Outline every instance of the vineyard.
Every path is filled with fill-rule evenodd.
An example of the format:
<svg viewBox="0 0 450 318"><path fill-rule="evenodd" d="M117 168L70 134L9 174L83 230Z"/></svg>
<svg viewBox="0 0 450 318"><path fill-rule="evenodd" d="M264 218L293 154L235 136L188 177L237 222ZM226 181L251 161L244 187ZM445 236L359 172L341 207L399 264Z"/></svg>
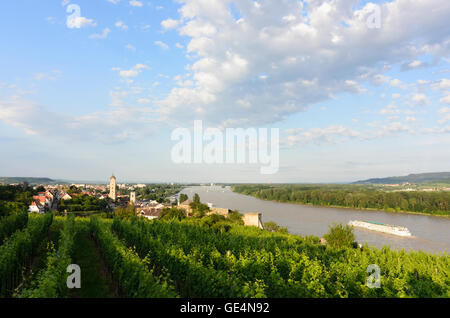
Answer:
<svg viewBox="0 0 450 318"><path fill-rule="evenodd" d="M365 246L364 250L349 248L336 248L320 245L317 237L304 237L261 230L233 224L226 228L202 225L198 220L164 220L151 221L134 218L128 220L116 219L61 217L55 217L50 214L39 216L20 214L1 218L0 273L0 297L41 298L92 297L159 298L182 297L194 298L211 297L227 298L268 297L281 298L314 297L450 297L450 260L448 255L433 255L421 252L392 251L388 248L376 249ZM67 266L79 263L81 268L81 290L67 289ZM380 288L369 288L366 283L368 278L367 267L372 264L379 265L381 282Z"/></svg>

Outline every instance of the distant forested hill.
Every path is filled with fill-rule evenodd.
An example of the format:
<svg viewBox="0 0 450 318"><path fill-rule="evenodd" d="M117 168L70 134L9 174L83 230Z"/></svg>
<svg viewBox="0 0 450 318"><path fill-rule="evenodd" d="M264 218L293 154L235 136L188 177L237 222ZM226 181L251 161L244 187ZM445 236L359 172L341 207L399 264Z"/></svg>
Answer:
<svg viewBox="0 0 450 318"><path fill-rule="evenodd" d="M438 182L450 183L450 172L439 172L435 173L431 173L411 174L407 176L402 176L382 178L376 178L365 180L354 182L354 184L393 184L409 182L410 183Z"/></svg>
<svg viewBox="0 0 450 318"><path fill-rule="evenodd" d="M41 178L23 177L0 177L0 183L5 183L9 184L14 183L28 182L30 184L50 184L58 182L58 181L48 178Z"/></svg>

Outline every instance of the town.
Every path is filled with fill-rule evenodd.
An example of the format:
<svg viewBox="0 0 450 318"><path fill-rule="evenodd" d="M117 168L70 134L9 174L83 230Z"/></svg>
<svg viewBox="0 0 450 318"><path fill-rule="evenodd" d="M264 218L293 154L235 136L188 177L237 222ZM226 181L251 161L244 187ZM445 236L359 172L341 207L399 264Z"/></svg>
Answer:
<svg viewBox="0 0 450 318"><path fill-rule="evenodd" d="M79 216L86 216L94 214L102 214L117 215L117 211L125 209L131 209L131 214L150 220L159 219L165 209L169 209L174 207L185 211L187 218L195 215L192 201L187 196L178 194L183 190L183 185L178 185L170 184L164 190L164 194L156 195L153 199L145 195L146 192L154 193L165 186L161 185L149 186L145 184L118 184L117 179L114 174L110 177L109 184L104 185L98 184L75 184L37 185L32 188L39 191L36 196L34 195L28 209L29 213L34 213L43 214L52 210L55 214L67 215L67 213L73 213ZM264 230L264 225L262 221L262 213L254 213L247 213L242 216L243 224L247 226L255 226ZM218 215L227 218L234 212L230 209L216 207L211 203L207 203L205 207L205 215ZM89 200L89 206L94 206L93 210L89 209L83 209L80 203ZM29 186L25 182L24 186ZM76 205L71 203L76 201Z"/></svg>

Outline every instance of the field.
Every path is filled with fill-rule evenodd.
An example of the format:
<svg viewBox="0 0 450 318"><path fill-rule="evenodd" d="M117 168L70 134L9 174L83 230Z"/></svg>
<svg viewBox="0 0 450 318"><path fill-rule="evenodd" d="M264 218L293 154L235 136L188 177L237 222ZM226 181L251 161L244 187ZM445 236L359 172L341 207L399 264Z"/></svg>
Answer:
<svg viewBox="0 0 450 318"><path fill-rule="evenodd" d="M362 250L351 248L336 248L320 245L317 237L304 237L267 231L225 222L216 218L207 217L178 220L108 219L97 217L86 218L58 217L47 214L42 216L28 216L26 221L17 222L10 226L0 247L0 297L90 298L94 297L157 298L186 297L199 298L204 297L233 298L256 297L296 298L313 297L450 297L450 260L448 255L435 255L419 252L392 251L387 248L375 249L365 246ZM81 269L81 289L68 289L66 283L68 275L66 269L71 264L78 264ZM370 274L366 270L371 263L380 267L380 288L370 288L366 283ZM0 222L14 222L3 217Z"/></svg>

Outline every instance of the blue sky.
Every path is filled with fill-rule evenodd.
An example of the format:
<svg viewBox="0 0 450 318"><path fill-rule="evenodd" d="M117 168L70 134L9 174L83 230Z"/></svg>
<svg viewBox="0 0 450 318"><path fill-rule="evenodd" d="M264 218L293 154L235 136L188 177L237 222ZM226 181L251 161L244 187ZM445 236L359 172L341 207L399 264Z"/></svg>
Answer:
<svg viewBox="0 0 450 318"><path fill-rule="evenodd" d="M80 180L106 180L113 170L120 181L215 182L344 182L367 178L413 173L450 170L450 49L450 2L443 0L348 1L242 0L191 0L169 1L89 0L49 1L16 0L0 2L0 39L3 43L0 53L0 142L2 149L0 175L43 177ZM194 120L200 119L209 127L279 128L281 137L280 171L273 175L260 175L259 165L178 165L171 162L171 132L177 127L192 128ZM366 21L379 10L380 28L371 28ZM72 10L66 11L72 6L80 7L80 16L71 21Z"/></svg>

